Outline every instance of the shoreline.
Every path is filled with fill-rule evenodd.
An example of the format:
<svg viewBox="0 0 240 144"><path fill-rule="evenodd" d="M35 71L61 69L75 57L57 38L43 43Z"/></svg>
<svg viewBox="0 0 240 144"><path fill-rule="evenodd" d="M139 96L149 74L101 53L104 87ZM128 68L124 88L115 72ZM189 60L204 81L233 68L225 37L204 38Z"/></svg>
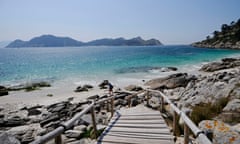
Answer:
<svg viewBox="0 0 240 144"><path fill-rule="evenodd" d="M23 107L37 105L47 105L52 104L58 102L65 101L69 98L74 98L73 101L74 102L84 101L87 98L94 95L103 95L107 93L106 90L99 89L98 84L100 84L104 79L99 78L94 80L85 80L79 81L79 79L72 78L68 78L61 80L53 82L51 87L44 87L39 90L35 90L30 92L25 92L24 90L16 91L10 91L8 95L0 97L0 107L8 107L11 105L18 109ZM163 77L173 74L178 73L186 73L196 75L206 75L207 73L198 70L205 64L210 63L214 61L209 61L210 62L204 62L193 64L187 64L182 66L176 71L165 72L153 71L146 73L128 73L120 76L116 75L114 76L110 76L108 80L114 85L115 90L119 89L123 89L130 85L137 85L143 87L145 82L152 79ZM86 92L73 92L77 87L86 84L91 84L94 88ZM229 57L234 58L239 57L239 54L235 54ZM52 94L54 96L49 97L48 94ZM223 58L220 58L215 61L219 61Z"/></svg>
<svg viewBox="0 0 240 144"><path fill-rule="evenodd" d="M25 92L24 90L16 91L10 91L8 95L0 97L0 107L4 107L4 105L18 105L19 108L27 106L31 106L40 104L41 105L47 105L62 101L66 101L69 98L74 98L73 102L82 101L91 96L96 95L103 95L107 93L106 90L99 89L98 85L105 79L99 80L93 80L85 81L87 80L79 81L77 79L71 78L68 80L67 78L62 80L53 82L51 87L44 87L39 90L29 91L31 92ZM177 71L163 72L156 71L145 73L135 73L125 74L125 76L119 76L115 75L115 80L114 77L109 77L109 81L114 85L115 90L119 89L123 89L130 85L137 85L143 87L145 82L152 79L163 77L173 74L178 73L185 73L198 75L200 74L204 75L204 72L200 72L199 69L204 63L197 64L191 64L180 67ZM86 92L73 92L77 87L86 84L91 84L94 88ZM49 97L48 94L52 94L54 96Z"/></svg>

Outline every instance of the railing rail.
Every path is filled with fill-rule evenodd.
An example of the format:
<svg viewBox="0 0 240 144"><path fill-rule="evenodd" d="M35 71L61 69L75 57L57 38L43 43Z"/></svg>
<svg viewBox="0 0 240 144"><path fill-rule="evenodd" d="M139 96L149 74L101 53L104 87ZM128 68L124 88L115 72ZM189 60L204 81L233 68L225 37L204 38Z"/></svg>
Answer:
<svg viewBox="0 0 240 144"><path fill-rule="evenodd" d="M174 111L173 126L173 130L174 134L176 131L176 127L177 123L176 118L178 116L180 116L184 122L184 144L188 144L189 142L189 134L188 129L190 129L196 138L197 141L201 144L212 144L212 143L207 137L202 130L199 129L187 115L183 112L176 106L171 101L167 96L160 91L147 89L147 91L158 93L160 94L160 95L163 99L163 101L161 101L161 106L159 107L163 107L164 103L165 100L170 106L173 110Z"/></svg>
<svg viewBox="0 0 240 144"><path fill-rule="evenodd" d="M94 137L97 138L97 131L95 117L95 113L94 109L96 104L100 104L106 102L111 104L111 116L113 116L114 110L114 100L117 96L110 96L110 97L97 101L91 101L91 103L85 108L80 112L75 115L74 117L69 120L65 122L60 124L57 128L50 132L40 137L34 141L29 144L42 144L54 139L56 144L62 144L62 141L61 134L72 127L76 121L80 119L83 115L90 111L91 112L93 128L94 132ZM176 117L179 116L183 119L184 123L184 139L185 137L184 144L188 144L189 137L189 133L188 130L190 129L196 137L196 138L200 144L212 144L210 140L203 133L188 117L187 115L180 110L170 101L166 95L159 91L147 89L133 94L129 96L127 96L128 105L130 108L131 104L131 98L132 98L138 95L138 94L146 92L147 100L147 106L149 103L149 98L150 100L149 92L155 92L160 94L162 102L161 101L160 110L164 109L163 108L164 102L162 101L166 101L174 111L173 130L174 134L175 132L176 126L177 124Z"/></svg>

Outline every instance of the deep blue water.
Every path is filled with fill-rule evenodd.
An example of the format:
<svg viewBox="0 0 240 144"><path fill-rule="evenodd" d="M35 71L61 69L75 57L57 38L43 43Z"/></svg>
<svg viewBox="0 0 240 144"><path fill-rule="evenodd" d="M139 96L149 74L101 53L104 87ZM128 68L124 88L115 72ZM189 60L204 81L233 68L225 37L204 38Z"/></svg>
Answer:
<svg viewBox="0 0 240 144"><path fill-rule="evenodd" d="M44 80L46 79L56 81L64 79L77 78L79 81L91 79L106 79L110 77L123 77L129 72L120 70L131 68L140 68L155 66L160 67L173 66L178 68L183 66L190 65L200 64L204 62L208 62L233 55L240 55L240 51L234 50L207 49L203 48L194 48L190 46L152 46L130 47L126 46L108 47L100 46L102 47L75 47L53 48L0 48L0 84L8 84L36 80ZM143 73L145 71L139 71Z"/></svg>

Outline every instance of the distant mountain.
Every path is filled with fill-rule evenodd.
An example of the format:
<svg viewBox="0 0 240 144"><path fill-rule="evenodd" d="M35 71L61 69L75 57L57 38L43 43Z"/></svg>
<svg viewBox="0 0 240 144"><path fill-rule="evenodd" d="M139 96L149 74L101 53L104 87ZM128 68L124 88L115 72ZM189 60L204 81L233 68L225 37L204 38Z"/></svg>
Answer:
<svg viewBox="0 0 240 144"><path fill-rule="evenodd" d="M216 48L223 48L236 49L240 49L240 19L236 22L232 21L231 24L222 24L221 29L221 31L214 31L212 36L207 36L205 40L198 42L193 43L192 46L199 47Z"/></svg>
<svg viewBox="0 0 240 144"><path fill-rule="evenodd" d="M123 38L109 39L102 39L91 41L86 43L86 45L98 46L102 45L117 46L142 46L157 45L161 45L163 44L159 41L155 39L145 40L144 41L141 37L137 37L135 38L134 38L127 40Z"/></svg>
<svg viewBox="0 0 240 144"><path fill-rule="evenodd" d="M36 37L34 38L29 41L23 41L18 39L10 43L10 44L6 46L7 48L26 47L61 47L80 46L143 46L158 45L162 45L162 43L156 39L144 40L140 37L138 37L127 40L123 38L111 39L102 39L94 40L89 42L83 43L85 42L78 41L68 37L58 37L51 35L41 35L43 36Z"/></svg>
<svg viewBox="0 0 240 144"><path fill-rule="evenodd" d="M81 46L84 44L81 42L68 37L58 37L51 35L41 35L43 36L33 38L29 41L16 40L12 42L7 46L8 48L21 47L56 47L73 46Z"/></svg>

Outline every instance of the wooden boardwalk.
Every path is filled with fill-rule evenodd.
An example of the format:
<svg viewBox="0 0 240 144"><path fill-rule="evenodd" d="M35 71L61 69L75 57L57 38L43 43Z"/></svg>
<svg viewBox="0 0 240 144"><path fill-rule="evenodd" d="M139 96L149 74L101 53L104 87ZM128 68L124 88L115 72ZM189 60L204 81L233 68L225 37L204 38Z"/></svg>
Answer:
<svg viewBox="0 0 240 144"><path fill-rule="evenodd" d="M121 110L116 112L112 118L108 126L99 138L97 144L172 144L174 143L172 134L171 134L169 129L161 115L159 111L155 111L146 107L143 105L138 105L138 106L130 108L122 109Z"/></svg>

